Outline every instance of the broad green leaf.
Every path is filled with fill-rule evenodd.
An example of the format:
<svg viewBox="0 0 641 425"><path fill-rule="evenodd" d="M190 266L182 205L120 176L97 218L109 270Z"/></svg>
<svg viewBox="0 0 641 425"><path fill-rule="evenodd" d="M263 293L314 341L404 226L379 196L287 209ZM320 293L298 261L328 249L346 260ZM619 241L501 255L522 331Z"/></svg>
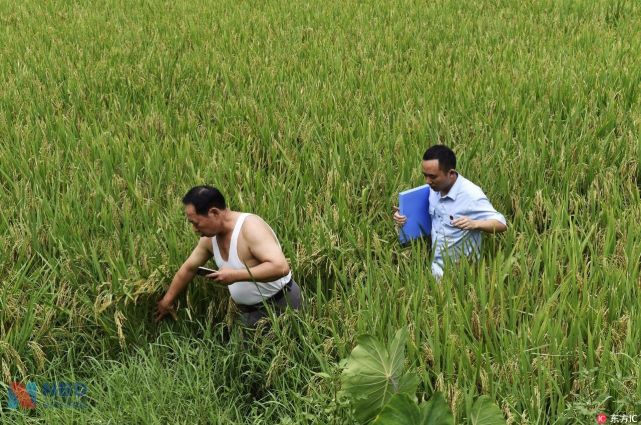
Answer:
<svg viewBox="0 0 641 425"><path fill-rule="evenodd" d="M470 417L470 421L472 425L505 425L506 421L501 411L491 400L488 396L481 396L476 401L472 407Z"/></svg>
<svg viewBox="0 0 641 425"><path fill-rule="evenodd" d="M396 392L414 396L416 392L417 387L419 383L420 378L416 375L406 374L400 378L399 382L398 391Z"/></svg>
<svg viewBox="0 0 641 425"><path fill-rule="evenodd" d="M395 394L385 406L372 424L373 425L397 425L401 424L408 425L420 424L420 412L416 402L406 394Z"/></svg>
<svg viewBox="0 0 641 425"><path fill-rule="evenodd" d="M407 335L405 328L397 332L388 349L372 336L366 335L359 337L358 344L353 350L348 360L347 365L342 374L342 392L351 399L357 420L366 422L374 418L395 393L402 393L414 396L418 379L402 375L404 360L404 351Z"/></svg>
<svg viewBox="0 0 641 425"><path fill-rule="evenodd" d="M454 425L454 418L441 392L435 392L429 400L421 404L421 425Z"/></svg>

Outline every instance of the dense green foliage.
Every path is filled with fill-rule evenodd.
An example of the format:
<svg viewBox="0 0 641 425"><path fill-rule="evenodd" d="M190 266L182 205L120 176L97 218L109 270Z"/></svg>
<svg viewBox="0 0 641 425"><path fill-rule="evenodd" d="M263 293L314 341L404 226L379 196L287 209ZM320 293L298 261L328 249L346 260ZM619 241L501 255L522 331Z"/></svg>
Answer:
<svg viewBox="0 0 641 425"><path fill-rule="evenodd" d="M364 332L387 341L399 327L408 326L407 367L420 378L419 397L442 391L458 422L470 416L474 399L487 394L512 424L593 423L596 411L641 413L641 314L639 304L641 248L641 122L641 4L626 0L492 1L257 2L239 1L0 1L0 337L1 381L75 379L88 382L92 408L79 412L66 410L8 411L3 398L1 420L98 423L265 423L351 423L353 417L337 395L341 361ZM151 309L197 240L183 217L180 198L189 187L205 182L220 186L234 209L258 213L275 229L309 302L305 312L277 320L268 338L242 344L221 337L228 304L223 292L197 279L181 302L178 323L151 324ZM435 141L449 144L458 154L460 173L481 186L510 223L506 234L489 239L481 262L461 265L438 285L431 279L426 245L403 249L397 244L390 213L398 191L421 184L420 154Z"/></svg>
<svg viewBox="0 0 641 425"><path fill-rule="evenodd" d="M358 344L352 351L341 374L341 397L346 397L355 417L361 424L368 423L375 425L454 425L454 418L441 392L437 391L430 398L419 403L415 396L418 382L417 376L402 371L405 360L404 348L407 342L407 331L403 328L396 333L388 347L370 335L363 335L358 338ZM471 425L505 425L506 421L500 409L490 401L487 396L481 396L474 402L467 421Z"/></svg>
<svg viewBox="0 0 641 425"><path fill-rule="evenodd" d="M398 331L388 347L370 335L359 336L358 344L352 351L341 376L342 390L341 394L351 399L356 418L364 423L373 419L387 406L394 395L401 394L412 396L416 393L418 382L417 376L404 371L405 355L405 346L407 342L407 331L403 329Z"/></svg>

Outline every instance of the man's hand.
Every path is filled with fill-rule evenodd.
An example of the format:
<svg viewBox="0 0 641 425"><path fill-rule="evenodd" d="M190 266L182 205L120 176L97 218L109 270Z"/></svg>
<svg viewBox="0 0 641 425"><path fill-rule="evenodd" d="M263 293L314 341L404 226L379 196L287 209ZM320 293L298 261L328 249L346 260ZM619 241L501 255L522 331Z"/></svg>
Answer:
<svg viewBox="0 0 641 425"><path fill-rule="evenodd" d="M191 254L176 273L167 291L162 299L158 301L156 309L155 322L157 323L161 320L169 313L175 321L178 319L173 305L174 301L180 293L184 291L189 283L195 275L198 267L204 265L212 255L211 246L211 239L205 237L201 237L198 244L194 249Z"/></svg>
<svg viewBox="0 0 641 425"><path fill-rule="evenodd" d="M212 273L205 276L205 277L210 279L220 284L229 285L238 281L238 270L223 267L220 269Z"/></svg>
<svg viewBox="0 0 641 425"><path fill-rule="evenodd" d="M158 301L156 311L155 323L159 323L167 314L170 314L173 319L177 321L177 316L173 306L173 302L164 297Z"/></svg>
<svg viewBox="0 0 641 425"><path fill-rule="evenodd" d="M393 218L396 224L400 226L404 225L407 221L407 217L403 215L400 214L399 209L396 205L393 208L394 211Z"/></svg>
<svg viewBox="0 0 641 425"><path fill-rule="evenodd" d="M465 216L461 216L451 221L453 222L450 223L454 226L463 230L477 230L479 227L478 222L469 218Z"/></svg>

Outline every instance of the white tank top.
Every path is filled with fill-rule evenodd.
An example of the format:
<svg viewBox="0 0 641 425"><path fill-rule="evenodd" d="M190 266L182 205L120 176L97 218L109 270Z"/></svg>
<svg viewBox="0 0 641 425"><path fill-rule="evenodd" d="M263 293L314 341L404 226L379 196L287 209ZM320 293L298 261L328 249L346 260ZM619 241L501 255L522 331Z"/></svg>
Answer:
<svg viewBox="0 0 641 425"><path fill-rule="evenodd" d="M242 281L236 282L228 286L231 297L237 304L250 305L257 304L279 292L291 279L291 271L287 275L272 282L264 282ZM237 220L232 233L229 251L228 260L224 261L220 252L217 241L215 236L211 238L213 247L214 259L219 269L225 267L233 269L239 269L246 270L245 266L238 257L237 246L238 237L242 226L249 213L242 213ZM276 236L272 229L275 238Z"/></svg>

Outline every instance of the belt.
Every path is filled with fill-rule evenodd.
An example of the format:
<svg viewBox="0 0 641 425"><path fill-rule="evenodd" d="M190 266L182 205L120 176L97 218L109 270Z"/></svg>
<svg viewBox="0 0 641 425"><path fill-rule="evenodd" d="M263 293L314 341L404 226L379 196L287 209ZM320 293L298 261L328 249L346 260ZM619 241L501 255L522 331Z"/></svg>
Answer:
<svg viewBox="0 0 641 425"><path fill-rule="evenodd" d="M270 297L261 302L252 305L236 304L239 310L244 313L249 313L264 309L266 303L272 303L280 301L285 295L292 287L293 280L291 278L288 283L283 286L280 291L279 291Z"/></svg>

